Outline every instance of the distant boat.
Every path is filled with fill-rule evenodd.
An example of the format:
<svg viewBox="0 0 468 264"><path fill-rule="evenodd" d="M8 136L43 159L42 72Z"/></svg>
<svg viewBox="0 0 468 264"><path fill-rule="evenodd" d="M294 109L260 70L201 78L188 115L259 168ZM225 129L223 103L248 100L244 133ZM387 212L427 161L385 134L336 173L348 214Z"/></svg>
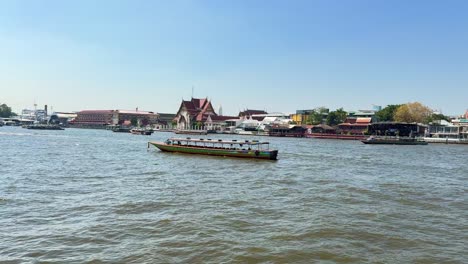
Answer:
<svg viewBox="0 0 468 264"><path fill-rule="evenodd" d="M208 131L206 130L189 130L177 129L179 130L175 130L174 133L179 134L198 135L207 135L208 133Z"/></svg>
<svg viewBox="0 0 468 264"><path fill-rule="evenodd" d="M196 154L218 156L259 159L270 160L277 160L278 150L269 150L269 142L249 141L239 141L235 140L229 141L205 139L194 139L188 138L184 139L180 138L171 138L163 142L148 142L148 147L152 145L158 148L162 151L169 152L173 152L191 154Z"/></svg>
<svg viewBox="0 0 468 264"><path fill-rule="evenodd" d="M131 130L131 128L127 127L116 127L111 130L114 132L129 133Z"/></svg>
<svg viewBox="0 0 468 264"><path fill-rule="evenodd" d="M46 130L63 130L65 129L59 126L59 125L41 124L34 124L32 125L28 125L23 127L29 129Z"/></svg>
<svg viewBox="0 0 468 264"><path fill-rule="evenodd" d="M153 132L153 130L149 130L140 128L134 128L130 130L130 133L140 135L151 135Z"/></svg>
<svg viewBox="0 0 468 264"><path fill-rule="evenodd" d="M363 140L367 138L369 136L363 135L353 135L343 134L321 133L310 133L305 136L309 138L328 139L332 139L351 140Z"/></svg>
<svg viewBox="0 0 468 264"><path fill-rule="evenodd" d="M362 143L367 144L381 144L400 145L425 145L429 144L425 141L417 138L409 137L381 137L371 136L365 140L361 140Z"/></svg>

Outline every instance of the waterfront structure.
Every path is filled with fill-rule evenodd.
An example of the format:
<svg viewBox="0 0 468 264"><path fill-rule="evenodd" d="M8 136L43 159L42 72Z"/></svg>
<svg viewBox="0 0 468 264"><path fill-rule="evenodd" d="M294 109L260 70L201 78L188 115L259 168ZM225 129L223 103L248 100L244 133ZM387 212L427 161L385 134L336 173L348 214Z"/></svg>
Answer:
<svg viewBox="0 0 468 264"><path fill-rule="evenodd" d="M212 116L208 116L204 124L204 128L208 131L223 131L228 127L230 126L230 122L231 122L237 118L237 117L232 116L210 115Z"/></svg>
<svg viewBox="0 0 468 264"><path fill-rule="evenodd" d="M368 134L372 135L383 136L391 136L412 137L422 136L425 134L427 127L426 125L416 123L394 122L380 122L374 123L369 125L368 130Z"/></svg>
<svg viewBox="0 0 468 264"><path fill-rule="evenodd" d="M172 125L172 122L176 116L176 114L170 113L157 113L158 117L158 124L165 125Z"/></svg>
<svg viewBox="0 0 468 264"><path fill-rule="evenodd" d="M433 143L454 143L454 144L468 141L468 121L466 125L461 125L458 121L456 125L452 123L442 120L440 121L434 122L428 126L428 128L426 131L424 139L428 142Z"/></svg>
<svg viewBox="0 0 468 264"><path fill-rule="evenodd" d="M241 111L239 112L238 117L241 119L254 119L258 121L262 121L263 117L261 116L269 114L265 111L263 110L259 110L247 109L243 111Z"/></svg>
<svg viewBox="0 0 468 264"><path fill-rule="evenodd" d="M322 116L322 123L327 118L329 111L329 109L325 108L315 108L317 109L300 110L296 110L296 113L291 115L290 117L296 124L301 125L310 124L309 122L310 116L314 113L319 112Z"/></svg>
<svg viewBox="0 0 468 264"><path fill-rule="evenodd" d="M343 134L352 135L362 135L367 132L368 128L372 121L372 117L359 117L355 118L353 117L349 117L344 121L345 122L338 125L338 129L339 133Z"/></svg>
<svg viewBox="0 0 468 264"><path fill-rule="evenodd" d="M78 111L76 118L75 118L69 122L70 126L84 128L104 128L108 125L112 124L114 110L84 110L79 112Z"/></svg>
<svg viewBox="0 0 468 264"><path fill-rule="evenodd" d="M137 109L135 110L85 110L78 112L76 118L69 122L70 125L74 127L89 128L105 128L110 125L114 126L119 125L130 125L135 122L137 126L144 126L154 124L156 124L158 120L158 115L153 112L149 111L140 111Z"/></svg>
<svg viewBox="0 0 468 264"><path fill-rule="evenodd" d="M174 119L176 126L177 130L196 130L217 131L221 131L225 129L228 125L228 120L235 120L239 117L231 116L218 115L215 111L210 100L207 98L202 99L198 98L191 98L191 101L182 100L178 111Z"/></svg>
<svg viewBox="0 0 468 264"><path fill-rule="evenodd" d="M212 105L210 100L208 98L200 99L192 97L190 101L182 100L178 111L174 119L177 124L177 129L189 129L197 124L201 125L206 122L207 118L211 116L217 116L217 115Z"/></svg>
<svg viewBox="0 0 468 264"><path fill-rule="evenodd" d="M285 137L305 137L307 131L307 127L305 126L296 125L292 124L282 124L284 125L278 124L273 124L269 126L268 131L268 135L270 136Z"/></svg>
<svg viewBox="0 0 468 264"><path fill-rule="evenodd" d="M318 133L323 134L336 134L336 128L330 126L325 124L321 124L317 125L311 125L309 129L308 127L308 132L312 134Z"/></svg>
<svg viewBox="0 0 468 264"><path fill-rule="evenodd" d="M356 111L349 111L348 114L348 118L373 118L375 115L376 111L374 110L360 110Z"/></svg>
<svg viewBox="0 0 468 264"><path fill-rule="evenodd" d="M71 112L55 112L49 117L48 122L48 123L53 124L60 124L66 126L67 126L69 122L77 117L77 113Z"/></svg>
<svg viewBox="0 0 468 264"><path fill-rule="evenodd" d="M20 116L19 114L19 119L22 120L22 124L28 123L28 121L37 122L43 122L47 121L47 105L44 106L44 109L36 109L36 104L34 110L28 109L24 109L22 110Z"/></svg>
<svg viewBox="0 0 468 264"><path fill-rule="evenodd" d="M121 125L125 123L126 122L132 124L136 122L137 127L138 126L144 126L156 124L158 121L158 115L153 112L149 111L141 111L137 109L135 110L113 110L112 124L117 125Z"/></svg>

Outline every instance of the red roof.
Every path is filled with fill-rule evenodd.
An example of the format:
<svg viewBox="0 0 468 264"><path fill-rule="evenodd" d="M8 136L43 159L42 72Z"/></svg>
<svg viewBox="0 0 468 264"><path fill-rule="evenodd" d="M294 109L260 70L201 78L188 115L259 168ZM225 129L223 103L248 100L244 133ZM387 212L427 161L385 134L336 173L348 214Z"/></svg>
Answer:
<svg viewBox="0 0 468 264"><path fill-rule="evenodd" d="M214 108L213 110L213 114L209 113L211 114L206 114L206 112L211 105L210 101L207 99L203 99L193 98L189 101L182 100L182 104L187 110L187 111L191 117L196 117L194 118L198 121L203 121L210 115L214 116L217 115L214 111Z"/></svg>
<svg viewBox="0 0 468 264"><path fill-rule="evenodd" d="M213 116L212 114L211 119L213 121L225 121L231 119L238 119L238 117L234 116Z"/></svg>
<svg viewBox="0 0 468 264"><path fill-rule="evenodd" d="M364 124L368 124L371 123L372 119L373 118L357 118L356 121L356 123Z"/></svg>
<svg viewBox="0 0 468 264"><path fill-rule="evenodd" d="M368 123L343 123L339 124L340 128L342 126L352 126L361 127L365 127L371 124Z"/></svg>
<svg viewBox="0 0 468 264"><path fill-rule="evenodd" d="M113 110L83 110L79 112L77 113L112 113L115 111Z"/></svg>
<svg viewBox="0 0 468 264"><path fill-rule="evenodd" d="M149 115L153 115L154 113L155 112L147 111L142 111L138 110L140 111L132 110L116 110L120 113L125 114L132 114Z"/></svg>

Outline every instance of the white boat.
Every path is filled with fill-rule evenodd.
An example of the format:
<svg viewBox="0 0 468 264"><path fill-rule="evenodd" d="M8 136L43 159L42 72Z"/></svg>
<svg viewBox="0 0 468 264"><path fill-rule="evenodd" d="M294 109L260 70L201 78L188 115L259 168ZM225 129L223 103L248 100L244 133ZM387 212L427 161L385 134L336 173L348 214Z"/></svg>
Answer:
<svg viewBox="0 0 468 264"><path fill-rule="evenodd" d="M238 129L240 128L234 130L235 134L244 135L254 135L254 131L246 131L242 129Z"/></svg>
<svg viewBox="0 0 468 264"><path fill-rule="evenodd" d="M468 139L452 138L446 138L428 137L424 137L423 140L429 143L434 143L451 144L468 144Z"/></svg>

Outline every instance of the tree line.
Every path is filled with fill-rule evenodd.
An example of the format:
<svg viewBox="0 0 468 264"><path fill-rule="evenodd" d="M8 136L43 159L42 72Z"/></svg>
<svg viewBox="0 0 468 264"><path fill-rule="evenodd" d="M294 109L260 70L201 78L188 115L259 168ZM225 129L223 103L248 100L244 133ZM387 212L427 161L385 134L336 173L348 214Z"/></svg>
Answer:
<svg viewBox="0 0 468 264"><path fill-rule="evenodd" d="M437 120L445 120L449 121L449 117L439 113L435 113L428 107L418 102L413 102L405 104L395 104L389 105L374 114L377 122L406 122L411 123L413 122L427 124ZM334 111L330 111L324 107L320 107L311 111L307 119L306 124L311 125L326 124L332 126L345 122L348 115L348 113L341 108Z"/></svg>
<svg viewBox="0 0 468 264"><path fill-rule="evenodd" d="M3 118L8 118L15 115L17 114L13 113L11 107L9 107L9 106L5 104L1 104L0 107L0 117Z"/></svg>

